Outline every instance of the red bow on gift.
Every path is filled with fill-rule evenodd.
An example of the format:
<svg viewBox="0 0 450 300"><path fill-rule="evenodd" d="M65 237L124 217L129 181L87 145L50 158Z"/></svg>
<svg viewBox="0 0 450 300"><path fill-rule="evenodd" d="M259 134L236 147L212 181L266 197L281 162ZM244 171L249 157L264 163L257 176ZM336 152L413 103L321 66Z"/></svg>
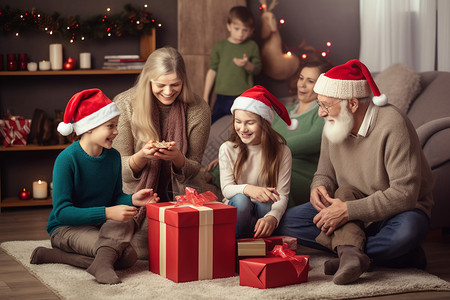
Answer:
<svg viewBox="0 0 450 300"><path fill-rule="evenodd" d="M307 265L308 261L309 260L305 257L300 257L300 259L295 256L296 252L292 250L288 249L288 245L287 243L283 243L283 245L275 245L274 247L269 253L275 256L277 256L290 260L297 272L297 276L299 276Z"/></svg>
<svg viewBox="0 0 450 300"><path fill-rule="evenodd" d="M217 200L218 199L216 195L210 191L205 192L197 195L197 191L193 188L187 186L185 190L187 195L182 195L174 197L177 201L175 205L175 207L183 205L187 205L202 206L204 203L209 202L213 202Z"/></svg>

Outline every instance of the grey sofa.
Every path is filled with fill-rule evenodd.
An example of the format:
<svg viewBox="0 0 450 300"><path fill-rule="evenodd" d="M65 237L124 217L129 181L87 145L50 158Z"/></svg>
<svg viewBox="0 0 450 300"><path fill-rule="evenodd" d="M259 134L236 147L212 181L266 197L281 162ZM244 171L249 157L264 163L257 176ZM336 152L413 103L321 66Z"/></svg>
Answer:
<svg viewBox="0 0 450 300"><path fill-rule="evenodd" d="M406 66L399 64L395 64L382 72L376 75L375 79L382 93L387 94L389 101L407 113L418 133L419 138L435 179L434 195L435 205L432 212L431 228L450 228L450 72L444 72L434 71L417 74ZM204 167L212 160L217 157L219 145L229 137L231 117L227 116L213 124L208 143L202 163Z"/></svg>

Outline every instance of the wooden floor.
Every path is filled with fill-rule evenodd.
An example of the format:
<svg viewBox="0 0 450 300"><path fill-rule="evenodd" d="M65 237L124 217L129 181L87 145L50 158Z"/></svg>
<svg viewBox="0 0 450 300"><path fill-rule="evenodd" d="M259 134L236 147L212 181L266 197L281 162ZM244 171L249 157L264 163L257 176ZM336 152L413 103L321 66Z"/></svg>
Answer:
<svg viewBox="0 0 450 300"><path fill-rule="evenodd" d="M2 250L0 250L0 299L59 299L56 295L28 272L28 271ZM48 239L48 235L45 229L50 208L46 207L39 207L35 208L15 208L3 209L0 215L0 242L18 240L39 240ZM424 245L424 249L427 255L428 261L427 271L445 280L450 281L450 232L445 232L434 230L429 235ZM403 299L413 300L424 299L450 299L450 292L422 292L367 298L363 299L375 299L394 300Z"/></svg>

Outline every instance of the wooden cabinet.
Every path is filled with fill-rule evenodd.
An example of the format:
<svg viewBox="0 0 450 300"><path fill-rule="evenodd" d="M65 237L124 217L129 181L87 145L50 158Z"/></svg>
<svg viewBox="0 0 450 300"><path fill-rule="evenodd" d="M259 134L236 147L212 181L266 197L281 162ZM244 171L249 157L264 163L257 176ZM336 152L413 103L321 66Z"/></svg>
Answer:
<svg viewBox="0 0 450 300"><path fill-rule="evenodd" d="M51 145L47 146L31 145L25 146L16 146L8 147L0 146L0 209L10 207L39 206L52 204L52 200L50 197L46 199L42 200L31 199L27 200L20 200L17 195L22 188L27 188L32 194L32 181L39 179L31 177L30 172L34 172L42 179L46 180L50 185L51 179L51 172L53 167L53 163L60 151L66 148L69 145ZM39 84L32 88L37 89L39 88L46 89L46 83L52 78L58 78L66 76L72 80L80 79L91 82L95 84L96 81L103 80L106 76L113 86L119 82L123 84L122 91L130 87L141 70L71 70L69 71L37 71L33 72L25 71L4 71L0 72L0 78L8 78L7 82L23 82L25 77L29 82L39 81ZM4 84L5 80L0 79L0 92L8 89L8 84ZM62 105L64 108L69 98L65 97L61 97ZM28 98L20 100L30 102L36 99ZM124 84L123 76L129 77ZM4 100L0 96L0 102Z"/></svg>

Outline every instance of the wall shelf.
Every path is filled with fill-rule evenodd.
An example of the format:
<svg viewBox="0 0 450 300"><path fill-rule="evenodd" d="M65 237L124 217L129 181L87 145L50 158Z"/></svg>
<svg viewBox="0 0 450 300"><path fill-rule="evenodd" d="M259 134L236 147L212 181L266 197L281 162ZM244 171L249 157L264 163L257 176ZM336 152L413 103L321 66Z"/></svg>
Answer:
<svg viewBox="0 0 450 300"><path fill-rule="evenodd" d="M142 71L141 69L135 70L116 70L93 69L89 70L73 70L51 71L0 71L0 76L37 76L54 75L52 76L59 75L100 75L133 74L138 74Z"/></svg>
<svg viewBox="0 0 450 300"><path fill-rule="evenodd" d="M0 152L25 151L31 151L50 150L62 150L69 146L71 144L53 145L44 146L29 144L31 145L19 146L9 146L11 147L0 146Z"/></svg>
<svg viewBox="0 0 450 300"><path fill-rule="evenodd" d="M0 203L0 208L13 207L20 207L41 206L51 206L52 204L52 198L42 199L34 199L22 200L17 197L4 197Z"/></svg>

